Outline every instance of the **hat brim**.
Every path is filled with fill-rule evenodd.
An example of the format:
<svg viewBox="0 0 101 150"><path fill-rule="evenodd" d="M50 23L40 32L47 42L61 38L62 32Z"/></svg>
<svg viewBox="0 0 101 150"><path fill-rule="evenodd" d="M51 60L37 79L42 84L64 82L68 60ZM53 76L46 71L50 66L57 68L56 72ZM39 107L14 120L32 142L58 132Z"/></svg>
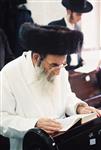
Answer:
<svg viewBox="0 0 101 150"><path fill-rule="evenodd" d="M79 7L79 8L71 6L69 2L67 1L66 3L62 2L63 6L67 8L65 9L69 9L75 12L81 13L85 13L90 12L93 8L92 4L87 1L86 3L86 7L82 8Z"/></svg>

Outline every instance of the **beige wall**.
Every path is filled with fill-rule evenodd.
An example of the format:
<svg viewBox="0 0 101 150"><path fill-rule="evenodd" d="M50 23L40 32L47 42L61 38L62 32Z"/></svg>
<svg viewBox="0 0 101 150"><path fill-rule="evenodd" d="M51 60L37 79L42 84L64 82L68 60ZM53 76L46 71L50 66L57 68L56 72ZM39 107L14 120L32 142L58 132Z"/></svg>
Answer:
<svg viewBox="0 0 101 150"><path fill-rule="evenodd" d="M51 21L55 19L57 19L63 17L65 13L65 9L64 8L61 4L61 0L28 0L28 6L32 11L33 18L37 23L42 24L47 24Z"/></svg>
<svg viewBox="0 0 101 150"><path fill-rule="evenodd" d="M89 0L93 5L93 10L89 13L83 15L81 25L83 33L84 31L85 42L84 44L85 48L93 48L91 49L99 48L101 45L101 41L100 39L101 35L100 31L101 25L100 21L101 15L101 1L99 0Z"/></svg>

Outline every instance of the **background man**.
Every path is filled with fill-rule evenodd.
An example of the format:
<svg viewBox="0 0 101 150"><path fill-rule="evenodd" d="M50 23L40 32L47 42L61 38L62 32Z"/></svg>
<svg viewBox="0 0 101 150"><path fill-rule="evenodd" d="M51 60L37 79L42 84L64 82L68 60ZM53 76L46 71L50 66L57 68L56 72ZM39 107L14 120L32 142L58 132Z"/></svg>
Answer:
<svg viewBox="0 0 101 150"><path fill-rule="evenodd" d="M78 24L78 23L81 19L82 14L85 13L86 13L90 12L93 8L92 4L90 3L86 0L62 0L62 4L66 9L66 11L67 13L65 17L59 20L53 21L48 24L51 25L56 25L68 27L69 29L74 30L74 29L77 30L81 30L79 25ZM69 55L67 56L67 60L68 66L65 68L68 70L75 69L83 65L83 61L81 57L81 51L79 51L79 53L77 55L78 63L77 65L73 65L72 67L71 62L71 56Z"/></svg>
<svg viewBox="0 0 101 150"><path fill-rule="evenodd" d="M1 117L0 133L10 138L10 150L21 150L22 144L22 139L25 132L31 128L38 127L50 134L52 134L59 131L62 127L60 123L56 121L56 119L65 117L65 114L72 115L78 113L87 113L96 112L99 117L101 114L99 110L90 107L85 103L76 97L74 93L71 92L70 86L68 80L68 74L64 67L65 67L66 63L66 59L67 53L69 53L76 48L82 39L82 33L78 31L71 31L67 29L62 27L46 26L40 26L26 23L22 27L20 31L20 35L21 41L27 48L31 49L31 51L23 53L23 55L8 64L2 69L1 74L1 87L2 91L0 92L1 96L1 105L0 109Z"/></svg>

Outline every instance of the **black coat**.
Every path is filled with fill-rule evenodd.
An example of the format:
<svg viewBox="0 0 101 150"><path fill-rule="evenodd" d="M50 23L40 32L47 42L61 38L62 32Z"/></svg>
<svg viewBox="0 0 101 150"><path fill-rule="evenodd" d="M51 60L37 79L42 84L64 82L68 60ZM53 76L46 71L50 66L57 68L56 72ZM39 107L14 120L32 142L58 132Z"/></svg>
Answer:
<svg viewBox="0 0 101 150"><path fill-rule="evenodd" d="M3 30L1 28L0 30L0 71L3 67L3 66L15 58L9 46L9 44L6 36Z"/></svg>
<svg viewBox="0 0 101 150"><path fill-rule="evenodd" d="M66 23L63 17L62 19L50 22L48 25L57 25L66 27Z"/></svg>
<svg viewBox="0 0 101 150"><path fill-rule="evenodd" d="M31 11L24 6L22 5L23 6L19 8L18 5L21 4L22 4L27 1L25 0L0 0L0 28L2 28L6 35L9 43L10 47L12 50L15 56L16 57L20 56L23 52L24 51L25 51L21 45L20 46L18 34L21 23L22 25L25 22L33 22L33 19L31 17Z"/></svg>

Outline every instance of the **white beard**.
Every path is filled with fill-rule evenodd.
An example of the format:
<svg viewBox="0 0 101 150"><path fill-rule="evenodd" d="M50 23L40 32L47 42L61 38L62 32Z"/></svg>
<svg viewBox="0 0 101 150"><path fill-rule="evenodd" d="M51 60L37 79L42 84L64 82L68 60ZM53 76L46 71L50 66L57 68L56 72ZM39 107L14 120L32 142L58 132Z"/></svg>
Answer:
<svg viewBox="0 0 101 150"><path fill-rule="evenodd" d="M58 77L60 76L57 75L50 78L50 80L47 79L47 75L44 70L44 69L40 64L40 68L39 66L36 65L38 64L35 65L36 77L38 87L42 92L43 95L45 91L45 95L48 94L46 95L51 96L55 94L57 95L57 92L61 91L59 89L60 86L59 85L59 78Z"/></svg>

